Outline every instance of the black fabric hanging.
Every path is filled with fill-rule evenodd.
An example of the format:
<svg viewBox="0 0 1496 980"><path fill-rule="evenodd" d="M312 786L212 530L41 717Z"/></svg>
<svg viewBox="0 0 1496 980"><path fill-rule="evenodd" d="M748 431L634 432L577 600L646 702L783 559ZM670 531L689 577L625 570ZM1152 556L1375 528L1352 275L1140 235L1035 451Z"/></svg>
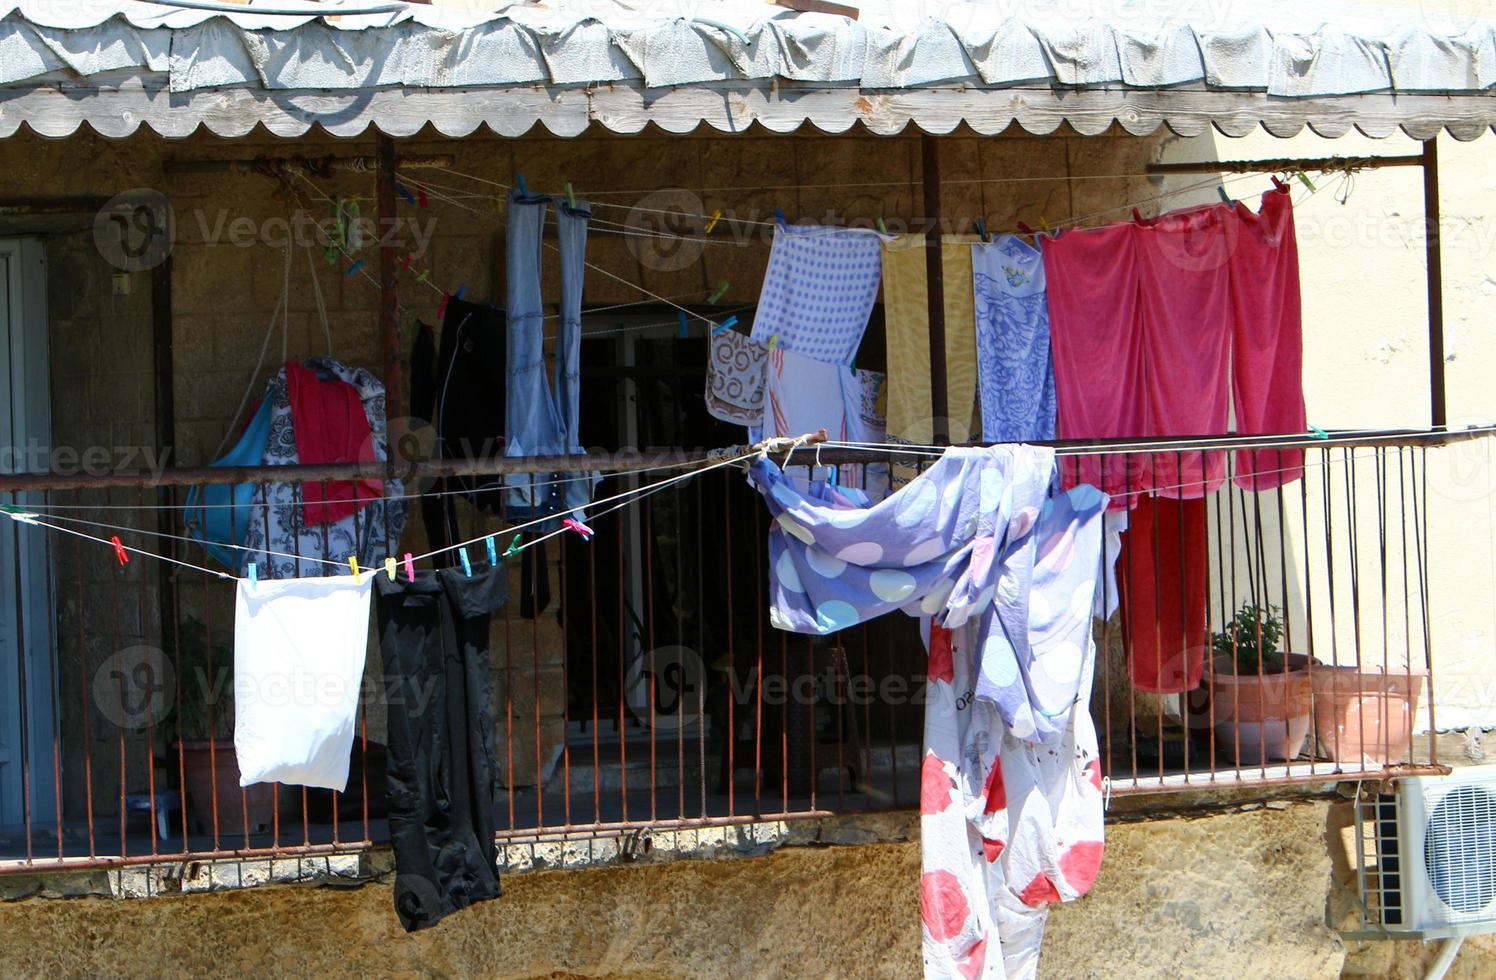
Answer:
<svg viewBox="0 0 1496 980"><path fill-rule="evenodd" d="M388 704L387 808L396 868L394 904L397 916L407 932L430 927L450 913L501 894L496 864L496 785L490 691L489 621L508 598L505 568L475 563L471 577L456 569L417 573L415 580L376 574L376 607Z"/></svg>
<svg viewBox="0 0 1496 980"><path fill-rule="evenodd" d="M449 297L444 315L439 349L430 326L420 323L411 357L411 415L432 425L435 433L434 457L439 460L495 457L503 453L507 378L506 319L501 310ZM446 549L475 534L464 535L458 525L454 493L465 493L476 507L500 515L502 494L497 479L453 478L438 478L420 501L423 522L432 550ZM539 546L533 560L521 563L521 617L533 619L549 607L551 599L544 544Z"/></svg>

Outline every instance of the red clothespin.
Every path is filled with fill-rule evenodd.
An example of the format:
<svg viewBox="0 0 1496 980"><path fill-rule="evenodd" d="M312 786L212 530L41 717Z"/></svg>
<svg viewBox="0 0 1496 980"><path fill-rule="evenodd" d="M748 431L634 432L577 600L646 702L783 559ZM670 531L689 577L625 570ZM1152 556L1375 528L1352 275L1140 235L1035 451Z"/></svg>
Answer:
<svg viewBox="0 0 1496 980"><path fill-rule="evenodd" d="M1036 237L1036 234L1032 228L1026 223L1018 220L1017 225L1018 230L1023 234L1032 237Z"/></svg>
<svg viewBox="0 0 1496 980"><path fill-rule="evenodd" d="M451 294L444 291L436 313L437 319L444 319L449 302L452 297Z"/></svg>
<svg viewBox="0 0 1496 980"><path fill-rule="evenodd" d="M130 559L126 550L121 541L119 536L115 535L110 537L110 541L114 548L115 556L121 566L128 564Z"/></svg>
<svg viewBox="0 0 1496 980"><path fill-rule="evenodd" d="M1137 225L1144 225L1145 221L1138 208L1135 207L1131 209L1132 218Z"/></svg>
<svg viewBox="0 0 1496 980"><path fill-rule="evenodd" d="M1270 178L1276 190L1280 192L1287 192L1288 188L1286 184L1275 175Z"/></svg>
<svg viewBox="0 0 1496 980"><path fill-rule="evenodd" d="M593 529L582 523L572 518L565 518L562 522L564 526L580 535L586 540L590 540L594 533Z"/></svg>
<svg viewBox="0 0 1496 980"><path fill-rule="evenodd" d="M410 254L406 254L403 259L402 271L409 272L412 265L412 257Z"/></svg>
<svg viewBox="0 0 1496 980"><path fill-rule="evenodd" d="M425 190L418 186L417 189L417 202L419 208L427 208L429 204L428 198Z"/></svg>
<svg viewBox="0 0 1496 980"><path fill-rule="evenodd" d="M403 563L408 580L412 582L415 580L415 573L413 563L413 558L412 553L408 552L404 556Z"/></svg>

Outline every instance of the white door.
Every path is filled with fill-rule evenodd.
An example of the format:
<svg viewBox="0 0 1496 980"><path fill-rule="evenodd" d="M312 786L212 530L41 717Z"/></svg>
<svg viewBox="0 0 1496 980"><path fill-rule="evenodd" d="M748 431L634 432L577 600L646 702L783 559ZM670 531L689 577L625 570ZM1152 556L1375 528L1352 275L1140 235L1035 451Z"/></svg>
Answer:
<svg viewBox="0 0 1496 980"><path fill-rule="evenodd" d="M52 621L49 608L50 557L46 531L0 518L0 828L23 828L28 818L33 831L55 826L57 817L53 775L56 708ZM50 454L50 417L45 258L41 243L34 239L0 240L0 375L6 386L0 401L0 471L9 473L48 469ZM0 494L0 503L23 506L40 505L42 494Z"/></svg>

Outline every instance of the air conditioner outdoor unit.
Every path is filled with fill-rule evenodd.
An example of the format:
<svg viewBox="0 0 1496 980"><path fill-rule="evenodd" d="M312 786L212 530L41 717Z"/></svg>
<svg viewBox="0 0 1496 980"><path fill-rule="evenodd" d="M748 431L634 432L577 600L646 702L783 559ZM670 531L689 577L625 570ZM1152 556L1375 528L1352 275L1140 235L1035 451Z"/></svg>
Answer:
<svg viewBox="0 0 1496 980"><path fill-rule="evenodd" d="M1398 781L1393 792L1367 795L1358 799L1356 825L1358 886L1362 901L1363 927L1357 934L1364 938L1435 939L1496 931L1496 765L1459 769L1449 775L1409 777Z"/></svg>

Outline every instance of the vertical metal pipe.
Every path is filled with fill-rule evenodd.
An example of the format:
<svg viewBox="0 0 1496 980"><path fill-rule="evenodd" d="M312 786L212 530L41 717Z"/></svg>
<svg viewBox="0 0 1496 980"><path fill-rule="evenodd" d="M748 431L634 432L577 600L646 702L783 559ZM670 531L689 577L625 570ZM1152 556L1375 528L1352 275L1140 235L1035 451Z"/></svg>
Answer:
<svg viewBox="0 0 1496 980"><path fill-rule="evenodd" d="M403 418L403 375L400 343L397 262L392 232L396 218L395 170L396 164L394 144L390 137L378 133L376 137L376 203L380 238L379 249L380 322L382 334L383 363L383 380L386 392L386 416L390 419Z"/></svg>
<svg viewBox="0 0 1496 980"><path fill-rule="evenodd" d="M924 212L926 223L926 262L932 427L932 441L937 444L949 443L950 426L947 381L941 218L939 150L936 138L927 134L921 136Z"/></svg>
<svg viewBox="0 0 1496 980"><path fill-rule="evenodd" d="M1446 426L1447 415L1444 360L1442 268L1437 138L1431 138L1423 143L1423 181L1426 246L1428 326L1429 332L1430 414L1431 426L1436 428Z"/></svg>

